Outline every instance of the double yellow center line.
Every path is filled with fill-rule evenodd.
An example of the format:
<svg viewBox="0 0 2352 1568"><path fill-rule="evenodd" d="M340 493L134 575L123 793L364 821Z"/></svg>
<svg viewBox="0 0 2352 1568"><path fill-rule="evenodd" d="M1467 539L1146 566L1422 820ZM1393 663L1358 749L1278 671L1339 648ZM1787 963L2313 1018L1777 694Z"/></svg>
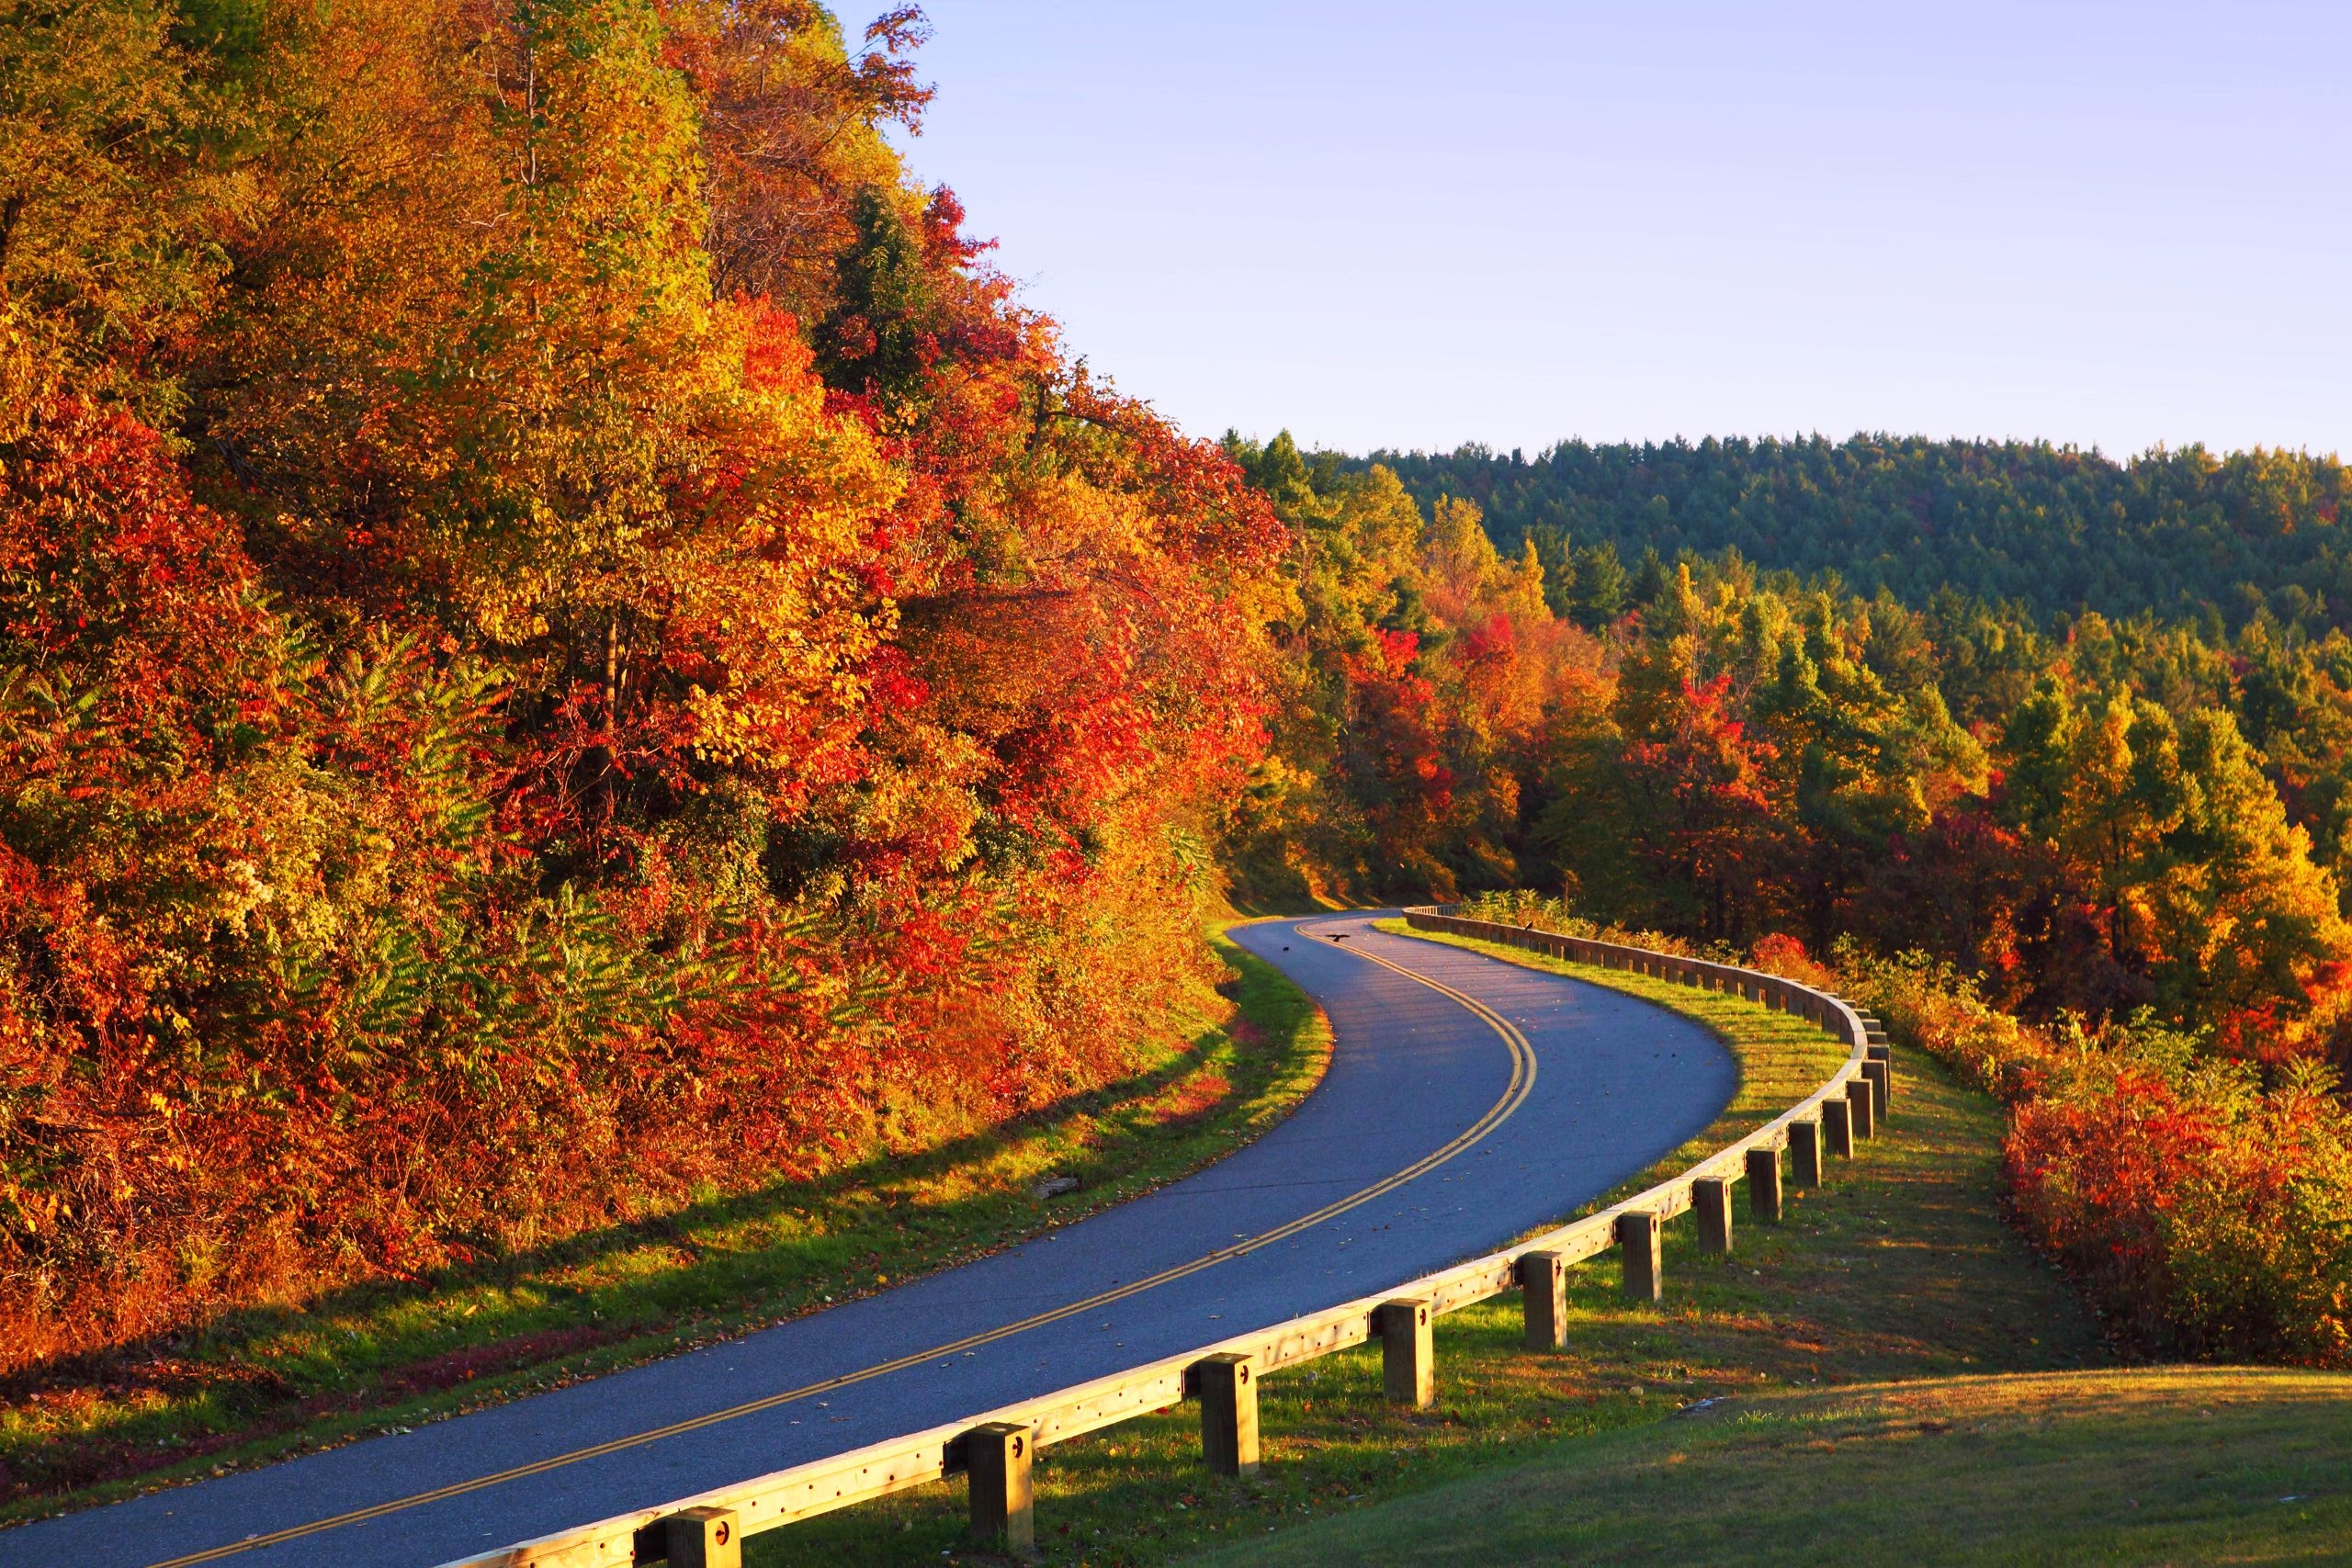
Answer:
<svg viewBox="0 0 2352 1568"><path fill-rule="evenodd" d="M1266 1232L1142 1279L1023 1319L842 1375L588 1447L153 1564L151 1568L187 1568L367 1521L693 1432L963 1352L1091 1312L1268 1247L1363 1205L1433 1169L1476 1144L1516 1111L1531 1093L1537 1072L1532 1046L1514 1025L1476 998L1363 949L1351 946L1343 950L1448 997L1472 1012L1501 1036L1510 1055L1512 1073L1503 1093L1473 1125L1421 1159L1351 1195Z"/></svg>

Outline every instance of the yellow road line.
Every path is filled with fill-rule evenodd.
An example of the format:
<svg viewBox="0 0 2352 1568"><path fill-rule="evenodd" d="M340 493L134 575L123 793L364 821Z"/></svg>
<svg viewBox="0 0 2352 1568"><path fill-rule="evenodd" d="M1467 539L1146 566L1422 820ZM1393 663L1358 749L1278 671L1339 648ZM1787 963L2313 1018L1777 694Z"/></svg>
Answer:
<svg viewBox="0 0 2352 1568"><path fill-rule="evenodd" d="M1500 1034L1512 1058L1511 1077L1501 1097L1470 1127L1419 1161L1349 1196L1267 1232L1120 1287L983 1332L827 1380L526 1464L153 1564L150 1568L187 1568L392 1514L691 1432L920 1365L1089 1312L1265 1247L1368 1202L1431 1170L1477 1143L1515 1112L1532 1091L1537 1070L1532 1046L1514 1025L1474 998L1360 948L1343 950L1439 992L1468 1010Z"/></svg>

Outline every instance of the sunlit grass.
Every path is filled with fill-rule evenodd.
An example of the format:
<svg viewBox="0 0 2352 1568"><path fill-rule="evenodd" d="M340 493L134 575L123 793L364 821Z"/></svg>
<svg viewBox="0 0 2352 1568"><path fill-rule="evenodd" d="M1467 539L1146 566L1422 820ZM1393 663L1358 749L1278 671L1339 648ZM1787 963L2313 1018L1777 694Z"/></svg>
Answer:
<svg viewBox="0 0 2352 1568"><path fill-rule="evenodd" d="M0 1523L444 1416L727 1337L1001 1247L1193 1170L1276 1124L1318 1080L1329 1055L1329 1031L1306 998L1276 971L1220 937L1216 945L1231 974L1222 998L1204 995L1189 1029L1153 1048L1131 1078L1039 1115L916 1156L877 1159L827 1179L705 1201L650 1221L420 1283L349 1292L301 1310L244 1311L160 1348L144 1359L11 1391L0 1414L0 1472L16 1495L0 1509ZM1075 1179L1078 1190L1043 1201L1033 1190L1046 1175Z"/></svg>
<svg viewBox="0 0 2352 1568"><path fill-rule="evenodd" d="M2278 1370L2195 1368L1941 1379L1824 1393L1759 1394L1583 1442L1559 1444L1536 1460L1353 1512L1351 1517L1203 1555L1203 1564L1592 1562L1623 1563L2259 1563L2345 1562L2352 1551L2352 1384L2340 1375Z"/></svg>

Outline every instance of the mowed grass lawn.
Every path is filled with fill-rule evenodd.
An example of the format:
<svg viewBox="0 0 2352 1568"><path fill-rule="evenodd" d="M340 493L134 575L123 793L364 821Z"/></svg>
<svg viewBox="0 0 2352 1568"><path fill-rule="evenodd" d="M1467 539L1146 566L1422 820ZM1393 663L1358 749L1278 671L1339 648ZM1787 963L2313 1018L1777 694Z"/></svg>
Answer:
<svg viewBox="0 0 2352 1568"><path fill-rule="evenodd" d="M1819 1192L1794 1194L1783 1225L1749 1224L1743 1187L1733 1255L1701 1253L1687 1219L1668 1227L1665 1303L1626 1303L1608 1258L1572 1272L1570 1342L1557 1354L1523 1348L1516 1297L1504 1296L1440 1320L1437 1406L1416 1414L1382 1402L1378 1353L1367 1348L1267 1378L1261 1390L1265 1468L1254 1482L1222 1481L1201 1469L1192 1405L1040 1452L1036 1475L1040 1556L1056 1564L1824 1562L2157 1562L2352 1561L2352 1382L2291 1371L2120 1370L2064 1280L2032 1255L1998 1218L1998 1108L1915 1057L1899 1063L1893 1122ZM1722 1122L1666 1165L1677 1168L1800 1099L1843 1054L1781 1015L1704 993L1498 949L1501 954L1654 998L1712 1023L1741 1056L1747 1081ZM994 1562L964 1541L961 1487L938 1486L746 1541L754 1565Z"/></svg>
<svg viewBox="0 0 2352 1568"><path fill-rule="evenodd" d="M2352 1561L2352 1404L2342 1377L2292 1371L2174 1368L1949 1378L1736 1399L1633 1430L1561 1446L1539 1459L1194 1559L1201 1564L1593 1562L1622 1563L2305 1563Z"/></svg>

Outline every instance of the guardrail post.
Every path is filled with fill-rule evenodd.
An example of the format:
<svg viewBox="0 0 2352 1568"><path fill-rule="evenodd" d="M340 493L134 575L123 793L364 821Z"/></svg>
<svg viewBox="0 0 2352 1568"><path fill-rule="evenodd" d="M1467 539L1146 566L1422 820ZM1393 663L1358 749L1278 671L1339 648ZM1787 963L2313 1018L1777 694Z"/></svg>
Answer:
<svg viewBox="0 0 2352 1568"><path fill-rule="evenodd" d="M1662 1227L1657 1214L1642 1210L1621 1214L1615 1224L1623 1261L1623 1292L1627 1299L1657 1302L1662 1298Z"/></svg>
<svg viewBox="0 0 2352 1568"><path fill-rule="evenodd" d="M1822 1129L1826 1154L1852 1159L1854 1154L1850 1099L1832 1098L1822 1101Z"/></svg>
<svg viewBox="0 0 2352 1568"><path fill-rule="evenodd" d="M1525 1344L1532 1349L1555 1349L1565 1345L1566 1321L1566 1264L1561 1253L1535 1250L1520 1256L1516 1267L1523 1299Z"/></svg>
<svg viewBox="0 0 2352 1568"><path fill-rule="evenodd" d="M1699 1178L1692 1181L1692 1197L1702 1250L1727 1255L1733 1250L1733 1223L1731 1182L1720 1178Z"/></svg>
<svg viewBox="0 0 2352 1568"><path fill-rule="evenodd" d="M661 1520L668 1568L741 1568L741 1524L734 1510L718 1507L699 1506L680 1511Z"/></svg>
<svg viewBox="0 0 2352 1568"><path fill-rule="evenodd" d="M1789 1130L1792 1184L1800 1190L1817 1188L1824 1184L1824 1123L1817 1120L1800 1120L1790 1123Z"/></svg>
<svg viewBox="0 0 2352 1568"><path fill-rule="evenodd" d="M1761 1223L1778 1224L1781 1220L1783 1203L1780 1156L1777 1148L1750 1148L1746 1155L1746 1172L1750 1196L1751 1217Z"/></svg>
<svg viewBox="0 0 2352 1568"><path fill-rule="evenodd" d="M1864 1079L1871 1086L1874 1115L1877 1121L1883 1121L1887 1116L1891 1095L1891 1077L1888 1064L1885 1060L1871 1059L1864 1062L1861 1068Z"/></svg>
<svg viewBox="0 0 2352 1568"><path fill-rule="evenodd" d="M1850 1118L1854 1137L1858 1142L1873 1138L1875 1134L1875 1118L1876 1089L1865 1077L1848 1081L1847 1096L1851 1111Z"/></svg>
<svg viewBox="0 0 2352 1568"><path fill-rule="evenodd" d="M1247 1478L1255 1476L1260 1471L1260 1433L1257 1386L1250 1358L1240 1353L1217 1353L1194 1363L1200 1399L1204 1457L1208 1469L1221 1475Z"/></svg>
<svg viewBox="0 0 2352 1568"><path fill-rule="evenodd" d="M1035 1549L1034 1490L1032 1483L1033 1435L1026 1424L989 1422L966 1433L971 1533L983 1545L1012 1552L1027 1553Z"/></svg>
<svg viewBox="0 0 2352 1568"><path fill-rule="evenodd" d="M1390 1402L1423 1409L1434 1402L1434 1381L1431 1302L1421 1298L1407 1298L1385 1302L1379 1310L1379 1324L1384 1348L1383 1371L1385 1397Z"/></svg>

